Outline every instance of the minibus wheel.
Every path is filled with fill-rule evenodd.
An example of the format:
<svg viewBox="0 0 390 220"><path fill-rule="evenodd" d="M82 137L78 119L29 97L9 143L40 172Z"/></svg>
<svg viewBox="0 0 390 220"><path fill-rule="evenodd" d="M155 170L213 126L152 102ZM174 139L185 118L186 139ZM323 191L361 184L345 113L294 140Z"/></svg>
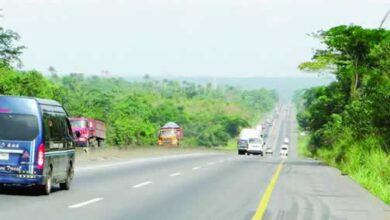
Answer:
<svg viewBox="0 0 390 220"><path fill-rule="evenodd" d="M47 177L46 177L44 185L41 186L41 188L42 194L47 195L49 195L51 193L52 185L52 174L51 169L50 171Z"/></svg>
<svg viewBox="0 0 390 220"><path fill-rule="evenodd" d="M63 190L69 190L70 188L71 183L73 176L74 171L72 166L70 166L67 176L67 177L64 183L60 183L59 186L60 184L60 189Z"/></svg>

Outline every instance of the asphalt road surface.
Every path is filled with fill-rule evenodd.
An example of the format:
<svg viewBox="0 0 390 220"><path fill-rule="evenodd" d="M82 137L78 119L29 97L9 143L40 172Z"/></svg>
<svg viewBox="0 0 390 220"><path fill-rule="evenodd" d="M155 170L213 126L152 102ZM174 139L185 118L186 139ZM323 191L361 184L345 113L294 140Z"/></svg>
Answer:
<svg viewBox="0 0 390 220"><path fill-rule="evenodd" d="M205 153L169 156L99 164L91 164L77 168L74 182L70 191L61 191L57 189L49 196L41 196L34 193L32 189L8 188L0 190L0 219L12 220L17 219L125 219L213 219L292 219L314 220L339 219L379 219L390 220L390 208L346 176L341 175L338 170L327 166L318 161L298 158L296 151L297 132L294 117L289 106L285 105L281 108L279 116L273 123L267 142L274 150L273 156L241 156L231 153ZM286 136L290 139L289 158L279 158L279 148Z"/></svg>

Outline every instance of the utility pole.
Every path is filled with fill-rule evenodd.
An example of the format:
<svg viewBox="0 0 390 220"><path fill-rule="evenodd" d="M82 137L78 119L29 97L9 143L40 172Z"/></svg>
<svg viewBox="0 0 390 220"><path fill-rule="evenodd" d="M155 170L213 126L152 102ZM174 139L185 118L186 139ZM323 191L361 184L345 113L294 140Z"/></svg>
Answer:
<svg viewBox="0 0 390 220"><path fill-rule="evenodd" d="M383 26L383 25L387 18L390 13L390 9L389 9L382 20L380 25L379 28L380 30Z"/></svg>

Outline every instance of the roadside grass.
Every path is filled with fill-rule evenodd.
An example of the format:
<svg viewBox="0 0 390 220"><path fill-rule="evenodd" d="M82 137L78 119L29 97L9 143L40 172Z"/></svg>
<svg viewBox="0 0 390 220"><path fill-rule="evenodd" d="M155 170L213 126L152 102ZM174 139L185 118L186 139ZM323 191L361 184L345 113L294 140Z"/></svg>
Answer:
<svg viewBox="0 0 390 220"><path fill-rule="evenodd" d="M229 140L229 141L226 147L223 148L227 150L233 151L237 150L237 139L233 139Z"/></svg>
<svg viewBox="0 0 390 220"><path fill-rule="evenodd" d="M311 150L309 145L311 136L307 133L303 136L300 130L298 137L298 152L300 157L305 157L318 158L331 166L338 168L341 172L346 174L374 195L382 200L387 204L390 205L390 155L383 151L379 150L384 143L375 136L371 136L361 141L357 141L347 132L342 133L332 147L320 148L313 152Z"/></svg>
<svg viewBox="0 0 390 220"><path fill-rule="evenodd" d="M376 137L369 137L362 141L357 141L350 137L344 137L331 148L322 148L317 150L316 155L317 156L331 166L337 167L341 172L349 175L353 179L373 194L382 200L387 204L390 205L390 155L380 150L379 144L382 144Z"/></svg>
<svg viewBox="0 0 390 220"><path fill-rule="evenodd" d="M310 135L306 134L308 133L304 133L300 132L298 136L298 152L299 156L304 158L311 157L312 157L312 153L309 151L309 147ZM305 135L302 135L303 134Z"/></svg>

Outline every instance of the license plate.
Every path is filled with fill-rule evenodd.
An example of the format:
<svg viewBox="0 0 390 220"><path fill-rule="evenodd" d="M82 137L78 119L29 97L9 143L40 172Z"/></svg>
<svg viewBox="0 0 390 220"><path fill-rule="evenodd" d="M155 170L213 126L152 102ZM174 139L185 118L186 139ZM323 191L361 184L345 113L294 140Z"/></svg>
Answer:
<svg viewBox="0 0 390 220"><path fill-rule="evenodd" d="M9 153L0 153L0 160L9 160Z"/></svg>

